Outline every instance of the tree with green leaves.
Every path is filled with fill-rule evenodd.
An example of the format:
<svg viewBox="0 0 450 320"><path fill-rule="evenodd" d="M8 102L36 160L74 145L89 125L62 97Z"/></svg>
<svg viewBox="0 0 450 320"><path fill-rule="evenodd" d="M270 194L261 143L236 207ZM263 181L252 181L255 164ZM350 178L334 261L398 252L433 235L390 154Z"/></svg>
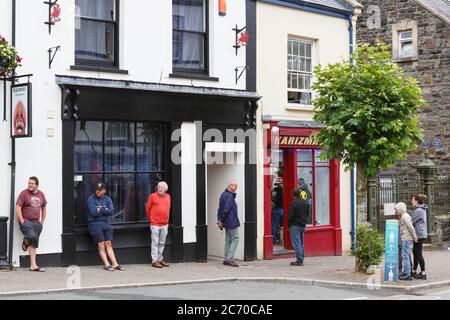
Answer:
<svg viewBox="0 0 450 320"><path fill-rule="evenodd" d="M362 44L352 55L349 61L344 61L315 68L315 81L312 87L318 96L313 100L314 110L314 120L325 126L316 136L325 152L322 157L341 160L348 170L356 165L357 173L356 183L357 193L357 221L360 222L367 219L367 178L378 174L379 169L391 167L394 162L405 158L408 151L415 149L417 141L423 137L419 125L418 114L425 101L421 98L421 90L414 78L406 78L400 67L393 63L388 46L379 42L375 45Z"/></svg>

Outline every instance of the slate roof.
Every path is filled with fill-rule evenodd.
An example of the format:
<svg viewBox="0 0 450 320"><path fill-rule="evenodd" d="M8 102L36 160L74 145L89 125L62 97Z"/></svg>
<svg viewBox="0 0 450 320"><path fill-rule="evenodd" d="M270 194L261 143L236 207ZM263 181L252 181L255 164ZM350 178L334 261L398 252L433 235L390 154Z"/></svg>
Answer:
<svg viewBox="0 0 450 320"><path fill-rule="evenodd" d="M304 0L306 1L300 0L283 0L281 1L288 2L303 5L305 5L318 8L329 8L348 13L350 13L354 11L354 9L347 1L343 0Z"/></svg>
<svg viewBox="0 0 450 320"><path fill-rule="evenodd" d="M343 0L309 0L305 2L307 2L316 4L328 7L342 10L347 11L353 11L353 8L347 1Z"/></svg>
<svg viewBox="0 0 450 320"><path fill-rule="evenodd" d="M445 21L445 22L450 23L450 1L448 0L413 0L435 15L439 17Z"/></svg>

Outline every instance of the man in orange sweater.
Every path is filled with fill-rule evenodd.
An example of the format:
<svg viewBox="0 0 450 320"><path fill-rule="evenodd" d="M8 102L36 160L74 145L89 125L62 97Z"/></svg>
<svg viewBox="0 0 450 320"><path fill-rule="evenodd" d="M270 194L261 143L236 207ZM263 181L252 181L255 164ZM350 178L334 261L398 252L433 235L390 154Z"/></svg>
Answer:
<svg viewBox="0 0 450 320"><path fill-rule="evenodd" d="M152 266L156 268L168 267L169 265L163 259L163 253L168 232L169 217L171 202L170 195L166 193L168 189L168 184L163 181L158 183L157 190L149 196L146 207L146 212L150 222L151 236L151 246Z"/></svg>

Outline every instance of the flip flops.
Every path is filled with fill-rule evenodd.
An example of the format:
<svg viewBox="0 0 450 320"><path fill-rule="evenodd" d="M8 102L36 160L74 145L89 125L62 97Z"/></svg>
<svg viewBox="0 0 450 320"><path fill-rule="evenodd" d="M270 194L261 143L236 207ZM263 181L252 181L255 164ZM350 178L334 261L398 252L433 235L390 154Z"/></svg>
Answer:
<svg viewBox="0 0 450 320"><path fill-rule="evenodd" d="M115 270L124 271L125 269L123 266L119 265L115 266L117 267L113 267L114 269Z"/></svg>
<svg viewBox="0 0 450 320"><path fill-rule="evenodd" d="M45 272L46 270L44 268L38 267L34 269L31 269L30 267L29 271L34 272Z"/></svg>
<svg viewBox="0 0 450 320"><path fill-rule="evenodd" d="M108 266L104 266L104 268L103 266L104 270L109 271L114 271L115 269L110 265Z"/></svg>
<svg viewBox="0 0 450 320"><path fill-rule="evenodd" d="M29 246L29 245L28 241L24 238L22 245L22 249L23 251L27 251Z"/></svg>

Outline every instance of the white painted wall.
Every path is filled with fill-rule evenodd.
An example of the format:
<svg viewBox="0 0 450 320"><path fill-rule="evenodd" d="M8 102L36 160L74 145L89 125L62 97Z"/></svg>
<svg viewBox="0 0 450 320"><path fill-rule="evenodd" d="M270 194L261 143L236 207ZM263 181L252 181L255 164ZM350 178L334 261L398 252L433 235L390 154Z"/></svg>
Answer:
<svg viewBox="0 0 450 320"><path fill-rule="evenodd" d="M209 164L206 167L206 199L208 234L208 255L224 258L224 251L225 231L221 232L216 226L217 220L217 212L221 193L226 189L227 180L232 179L236 179L238 186L236 199L238 207L238 215L241 225L239 229L239 235L240 241L236 252L235 259L244 260L244 241L245 203L244 164L245 155L243 151L243 144L210 144L206 143L206 155ZM235 164L218 164L210 162L211 156L211 152L215 152L214 157L225 159L231 155Z"/></svg>
<svg viewBox="0 0 450 320"><path fill-rule="evenodd" d="M263 116L271 116L275 121L286 120L299 120L312 121L312 108L295 106L287 104L287 48L288 36L294 36L298 38L313 41L313 64L323 64L334 63L343 59L348 59L349 53L349 43L348 20L322 15L265 3L257 2L257 91L263 98L259 101L258 120ZM350 203L350 175L341 169L341 220L343 244L343 251L350 249L350 238L349 234L351 226ZM264 195L264 170L263 166L264 150L262 122L259 120L257 134L258 148L257 185L258 195ZM264 212L264 198L260 196L257 203L258 220L257 224L258 236L258 259L263 258Z"/></svg>
<svg viewBox="0 0 450 320"><path fill-rule="evenodd" d="M182 222L184 243L191 243L196 242L197 208L197 196L196 189L197 181L196 158L196 127L195 123L183 123L181 127L181 157L182 165L181 163L182 205Z"/></svg>
<svg viewBox="0 0 450 320"><path fill-rule="evenodd" d="M260 2L257 2L257 63L258 67L257 80L258 91L263 97L261 110L263 114L285 119L297 119L312 120L312 113L310 108L299 109L287 103L287 48L288 36L293 36L314 42L313 49L313 65L333 63L343 59L347 59L349 55L349 42L348 21L343 19L303 11ZM276 21L276 23L269 22Z"/></svg>
<svg viewBox="0 0 450 320"><path fill-rule="evenodd" d="M10 166L7 165L11 160L11 150L10 141L9 122L3 122L3 104L4 98L3 87L3 83L0 81L0 116L1 114L0 123L0 179L1 183L0 194L0 216L4 216L9 217L10 189ZM10 39L11 35L11 29L10 18L6 17L6 13L11 11L11 1L0 1L0 35ZM9 94L7 94L7 105L9 109ZM9 119L9 110L6 118Z"/></svg>
<svg viewBox="0 0 450 320"><path fill-rule="evenodd" d="M120 6L120 68L130 71L128 75L70 70L75 60L75 0L61 0L57 3L62 7L62 21L53 26L51 36L44 22L48 20L48 6L37 0L17 0L17 9L16 46L23 61L23 66L16 71L20 74L32 73L33 93L33 138L16 140L17 171L15 197L25 188L29 176L35 175L40 178L42 191L46 194L48 202L48 217L42 234L39 253L61 253L62 213L62 175L61 92L55 81L55 75L65 75L171 84L240 89L245 89L245 74L236 86L235 81L234 67L245 65L245 48L241 48L237 57L234 48L234 28L236 24L240 27L245 26L245 2L238 0L228 0L228 13L224 18L218 15L217 1L210 1L209 19L210 61L210 76L219 78L218 82L169 78L172 68L172 1L122 0ZM9 216L10 147L9 130L9 123L0 120L0 177L2 184L0 195L0 215ZM0 0L0 34L11 40L11 0ZM185 224L185 241L195 241L195 231L192 227L194 216L182 217ZM16 218L13 261L17 267L19 254L25 254L20 250L21 237ZM60 45L61 49L56 55L51 69L48 68L48 48ZM188 211L195 209L189 201L184 209ZM54 135L47 138L47 129L54 129ZM0 86L0 101L3 101L2 91ZM185 176L185 181L192 178L190 174Z"/></svg>

